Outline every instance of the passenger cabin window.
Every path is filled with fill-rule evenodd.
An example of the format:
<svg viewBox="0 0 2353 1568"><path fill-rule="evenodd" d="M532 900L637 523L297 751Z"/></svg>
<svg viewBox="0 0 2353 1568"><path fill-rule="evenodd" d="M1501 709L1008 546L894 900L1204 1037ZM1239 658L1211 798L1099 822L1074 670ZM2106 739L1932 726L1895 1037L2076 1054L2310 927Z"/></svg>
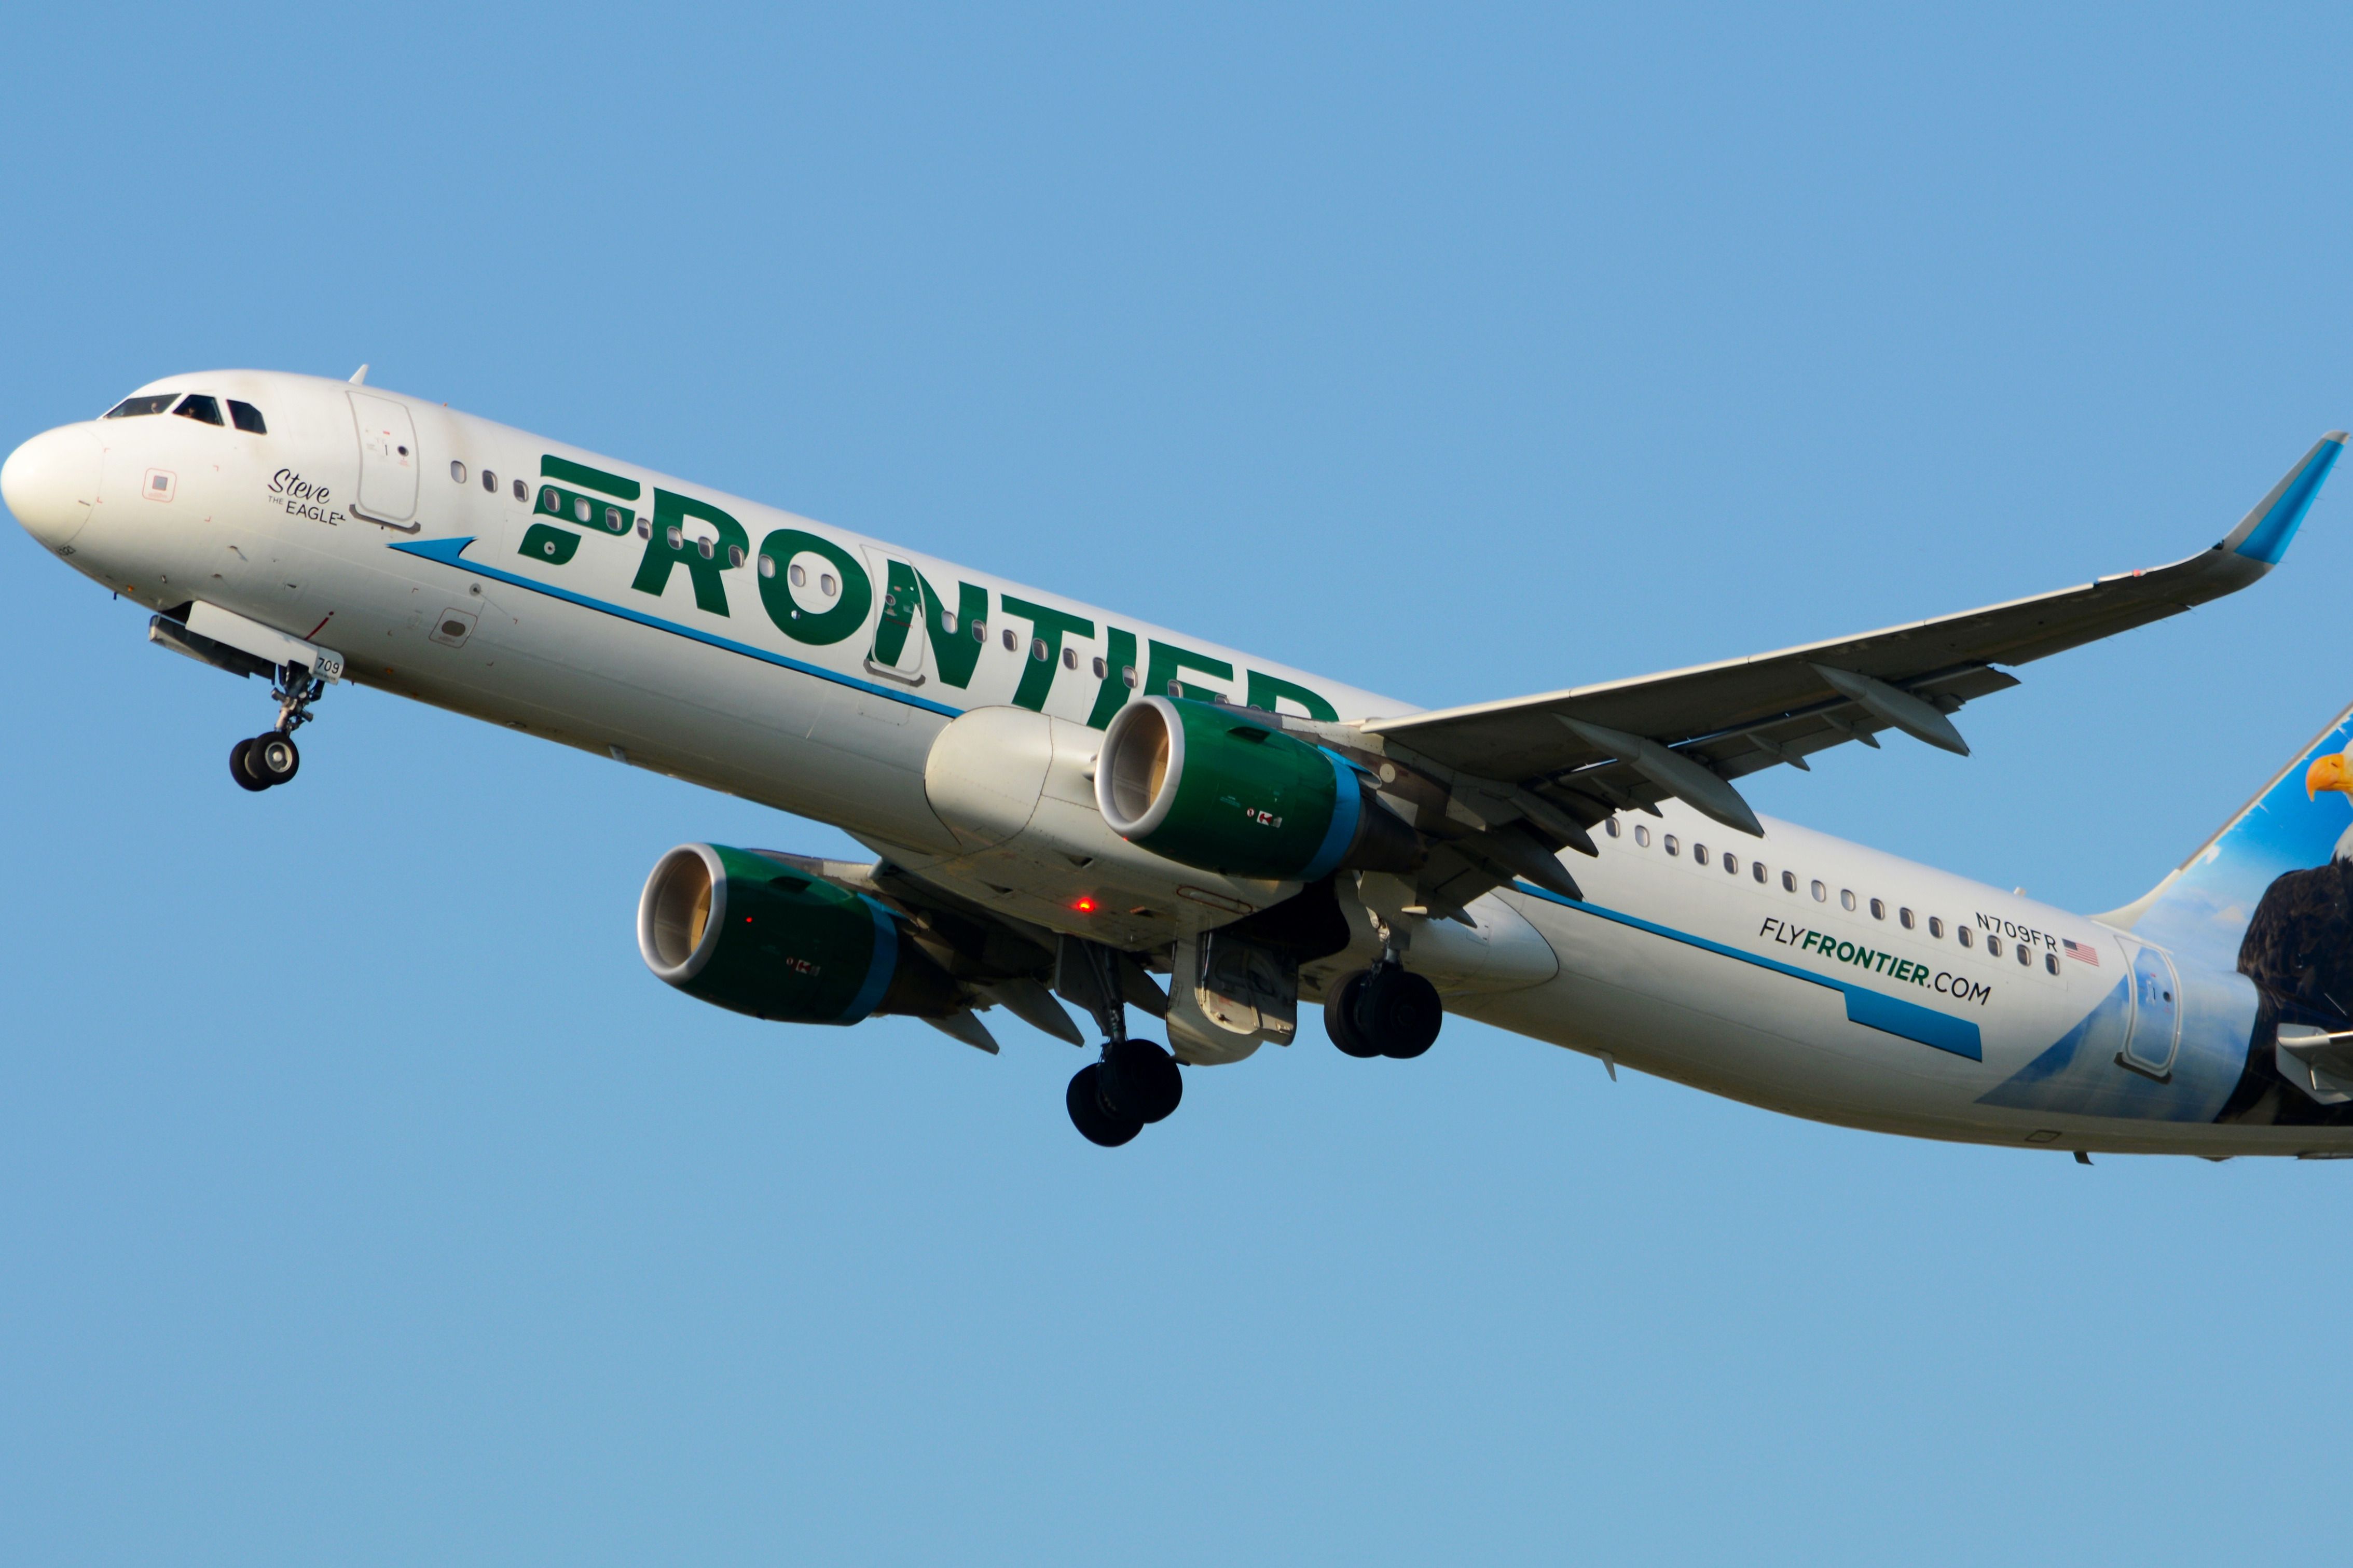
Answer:
<svg viewBox="0 0 2353 1568"><path fill-rule="evenodd" d="M1841 907L1849 911L1853 911L1857 906L1856 895L1850 889L1841 889L1840 896Z"/></svg>
<svg viewBox="0 0 2353 1568"><path fill-rule="evenodd" d="M1651 842L1650 831L1645 825L1636 824L1634 831L1635 840L1638 846L1647 847Z"/></svg>
<svg viewBox="0 0 2353 1568"><path fill-rule="evenodd" d="M1873 918L1883 921L1886 917L1886 907L1882 900L1874 898L1870 900L1869 907Z"/></svg>
<svg viewBox="0 0 2353 1568"><path fill-rule="evenodd" d="M171 406L177 395L160 395L133 396L124 400L101 417L118 418L162 414Z"/></svg>
<svg viewBox="0 0 2353 1568"><path fill-rule="evenodd" d="M486 492L495 494L499 488L497 476L492 470L483 469L480 476L481 484Z"/></svg>
<svg viewBox="0 0 2353 1568"><path fill-rule="evenodd" d="M1622 833L1621 824L1617 816L1613 816L1604 821L1604 829L1607 835L1614 838L1620 837Z"/></svg>
<svg viewBox="0 0 2353 1568"><path fill-rule="evenodd" d="M1899 910L1899 922L1906 930L1915 929L1915 918L1913 910L1906 907Z"/></svg>
<svg viewBox="0 0 2353 1568"><path fill-rule="evenodd" d="M1667 854L1671 856L1677 856L1680 852L1680 847L1677 836L1671 834L1666 834L1663 838L1663 846Z"/></svg>
<svg viewBox="0 0 2353 1568"><path fill-rule="evenodd" d="M254 434L267 434L267 426L262 415L254 405L231 398L227 404L232 423L238 430Z"/></svg>
<svg viewBox="0 0 2353 1568"><path fill-rule="evenodd" d="M1798 879L1793 872L1785 870L1781 877L1781 886L1786 892L1794 893L1798 890Z"/></svg>
<svg viewBox="0 0 2353 1568"><path fill-rule="evenodd" d="M1997 958L2001 956L2003 950L2002 942L1999 936L1989 934L1986 940L1986 945L1989 954Z"/></svg>
<svg viewBox="0 0 2353 1568"><path fill-rule="evenodd" d="M527 501L529 498L528 485L524 479L517 479L512 481L512 487L513 498L519 501Z"/></svg>
<svg viewBox="0 0 2353 1568"><path fill-rule="evenodd" d="M1694 844L1693 852L1694 858L1696 863L1704 866L1709 863L1709 852L1706 846L1703 844Z"/></svg>
<svg viewBox="0 0 2353 1568"><path fill-rule="evenodd" d="M2018 961L2021 966L2031 966L2032 955L2030 948L2023 944L2019 944L2016 950L2016 953Z"/></svg>
<svg viewBox="0 0 2353 1568"><path fill-rule="evenodd" d="M1972 930L1966 925L1957 929L1956 935L1958 944L1965 948L1972 946L1974 939Z"/></svg>
<svg viewBox="0 0 2353 1568"><path fill-rule="evenodd" d="M1814 879L1810 885L1811 897L1817 901L1827 901L1827 890L1826 886L1820 879Z"/></svg>
<svg viewBox="0 0 2353 1568"><path fill-rule="evenodd" d="M2044 958L2045 970L2052 975L2057 975L2060 972L2060 965L2056 952L2046 952Z"/></svg>
<svg viewBox="0 0 2353 1568"><path fill-rule="evenodd" d="M174 411L175 415L216 426L224 426L224 422L217 400L208 395L188 395Z"/></svg>
<svg viewBox="0 0 2353 1568"><path fill-rule="evenodd" d="M1932 938L1942 939L1945 934L1945 925L1940 917L1930 917L1927 923L1928 931Z"/></svg>
<svg viewBox="0 0 2353 1568"><path fill-rule="evenodd" d="M1078 657L1074 648L1065 647L1062 651L1061 660L1064 669L1074 671L1077 668Z"/></svg>
<svg viewBox="0 0 2353 1568"><path fill-rule="evenodd" d="M1754 880L1761 885L1767 883L1768 876L1767 868L1762 862L1752 862L1751 866Z"/></svg>
<svg viewBox="0 0 2353 1568"><path fill-rule="evenodd" d="M1727 851L1722 858L1725 869L1728 874L1737 876L1739 868L1739 863L1737 856Z"/></svg>
<svg viewBox="0 0 2353 1568"><path fill-rule="evenodd" d="M461 461L452 459L449 466L450 475L453 481L460 485L466 484L468 478L467 466Z"/></svg>

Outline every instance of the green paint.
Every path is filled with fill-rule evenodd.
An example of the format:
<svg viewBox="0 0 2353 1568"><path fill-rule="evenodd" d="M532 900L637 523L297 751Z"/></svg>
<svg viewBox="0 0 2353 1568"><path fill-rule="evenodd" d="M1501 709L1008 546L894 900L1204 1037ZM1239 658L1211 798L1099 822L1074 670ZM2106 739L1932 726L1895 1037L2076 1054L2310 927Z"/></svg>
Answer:
<svg viewBox="0 0 2353 1568"><path fill-rule="evenodd" d="M634 590L659 597L665 590L673 566L685 565L691 579L697 608L724 617L729 611L723 574L728 567L730 548L748 550L748 538L742 525L731 515L708 503L656 488L652 524L644 556L631 584ZM694 541L681 536L676 548L670 543L670 529L681 527L689 518L712 522L719 536L712 556L705 557Z"/></svg>
<svg viewBox="0 0 2353 1568"><path fill-rule="evenodd" d="M920 587L927 630L939 675L944 684L962 689L968 687L984 643L987 608L987 590L980 585L959 582L959 604L955 611L948 610L930 580L918 572L915 575ZM973 635L976 626L982 636Z"/></svg>
<svg viewBox="0 0 2353 1568"><path fill-rule="evenodd" d="M1281 879L1305 868L1321 847L1337 807L1337 780L1329 758L1314 747L1208 703L1181 700L1173 703L1184 730L1184 763L1169 811L1158 827L1135 842L1173 860L1236 876Z"/></svg>
<svg viewBox="0 0 2353 1568"><path fill-rule="evenodd" d="M865 984L875 956L877 934L871 908L858 896L794 872L748 851L713 845L725 873L723 927L709 963L681 989L714 1005L770 1020L825 1024L853 1021L843 1016Z"/></svg>
<svg viewBox="0 0 2353 1568"><path fill-rule="evenodd" d="M1087 721L1089 727L1103 731L1133 694L1124 673L1137 663L1137 644L1134 633L1113 627L1105 629L1105 673L1100 683L1096 700Z"/></svg>
<svg viewBox="0 0 2353 1568"><path fill-rule="evenodd" d="M1092 621L1010 595L1002 595L1000 604L1006 615L1027 618L1032 623L1033 639L1043 639L1045 658L1035 658L1035 650L1025 659L1023 672L1012 700L1014 705L1036 711L1042 710L1059 668L1064 633L1091 639L1095 628Z"/></svg>
<svg viewBox="0 0 2353 1568"><path fill-rule="evenodd" d="M518 552L536 563L557 565L568 563L576 552L581 537L569 530L556 528L543 522L533 524L528 529Z"/></svg>
<svg viewBox="0 0 2353 1568"><path fill-rule="evenodd" d="M769 619L789 637L810 646L826 646L844 640L862 626L872 602L871 580L854 556L837 543L804 530L784 529L772 531L761 542L759 553L774 563L774 574L757 574L759 593ZM840 593L833 607L819 614L800 608L794 599L788 578L791 557L801 552L817 552L839 573Z"/></svg>
<svg viewBox="0 0 2353 1568"><path fill-rule="evenodd" d="M541 475L599 491L603 494L634 501L641 496L641 487L638 481L551 455L543 455L541 463Z"/></svg>
<svg viewBox="0 0 2353 1568"><path fill-rule="evenodd" d="M1200 700L1226 697L1225 692L1178 681L1172 689L1171 683L1180 669L1187 669L1231 681L1232 665L1154 640L1150 645L1150 660L1144 686L1145 695L1178 697Z"/></svg>
<svg viewBox="0 0 2353 1568"><path fill-rule="evenodd" d="M1309 718L1333 722L1337 720L1336 709L1320 695L1294 682L1257 670L1248 672L1246 703L1271 712L1278 711L1277 700L1287 697L1303 709Z"/></svg>
<svg viewBox="0 0 2353 1568"><path fill-rule="evenodd" d="M887 561L884 608L876 631L872 657L877 664L897 667L905 651L906 642L918 614L923 619L942 681L959 688L968 687L982 647L969 630L976 624L986 626L987 596L985 587L960 582L958 608L949 611L930 581L906 562Z"/></svg>
<svg viewBox="0 0 2353 1568"><path fill-rule="evenodd" d="M886 563L885 599L870 657L876 664L896 668L905 650L908 637L922 609L923 596L913 566L892 559Z"/></svg>
<svg viewBox="0 0 2353 1568"><path fill-rule="evenodd" d="M614 534L627 534L637 516L631 509L616 505L604 500L546 484L540 489L536 510L539 514L583 526L591 526Z"/></svg>

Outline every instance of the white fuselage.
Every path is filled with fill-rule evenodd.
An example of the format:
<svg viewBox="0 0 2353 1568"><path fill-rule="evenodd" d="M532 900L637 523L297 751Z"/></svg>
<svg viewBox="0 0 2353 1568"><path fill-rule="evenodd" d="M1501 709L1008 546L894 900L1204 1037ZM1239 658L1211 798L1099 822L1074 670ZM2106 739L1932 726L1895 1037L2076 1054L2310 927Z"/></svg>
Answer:
<svg viewBox="0 0 2353 1568"><path fill-rule="evenodd" d="M95 421L43 435L40 462L12 460L10 504L44 544L100 584L159 611L200 600L342 654L347 678L839 826L913 872L1024 921L1137 948L1233 919L1280 889L1181 868L1109 837L1078 781L1106 707L1167 684L1307 716L1350 721L1409 712L1408 705L423 401L304 376L231 371L153 383L248 402L267 416L266 435L164 415ZM1514 887L1478 900L1475 930L1438 921L1416 939L1453 1012L1769 1108L1859 1127L1988 1142L2212 1154L2353 1150L2353 1131L2214 1123L2238 1080L2258 1012L2253 987L2236 973L2179 973L2180 1017L2116 1017L2117 1088L2052 1103L2010 1087L2067 1032L2087 1023L2142 959L2131 936L2096 921L1776 820L1755 840L1670 803L1613 822L1597 860L1571 858L1585 905ZM997 833L950 830L927 791L926 761L953 718L1007 708L1008 747L1036 750L1035 773ZM877 618L919 576L920 617L894 659L878 661ZM683 554L648 586L658 491L670 498ZM1355 948L1304 973L1311 992L1374 951L1368 925ZM838 561L862 566L873 603L839 636L852 580ZM633 500L561 478L574 469L637 488ZM366 426L381 405L406 416L393 436Z"/></svg>

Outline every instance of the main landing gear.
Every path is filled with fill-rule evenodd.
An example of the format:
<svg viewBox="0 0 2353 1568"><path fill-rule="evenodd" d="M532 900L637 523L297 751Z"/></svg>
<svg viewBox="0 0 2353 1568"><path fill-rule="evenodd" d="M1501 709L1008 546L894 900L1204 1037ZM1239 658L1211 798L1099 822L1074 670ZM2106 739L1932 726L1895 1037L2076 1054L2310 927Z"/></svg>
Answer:
<svg viewBox="0 0 2353 1568"><path fill-rule="evenodd" d="M1116 1147L1132 1141L1146 1124L1164 1120L1178 1108L1184 1090L1182 1073L1171 1053L1155 1042L1126 1037L1116 952L1096 942L1068 944L1082 949L1087 971L1084 996L1072 998L1087 1005L1106 1036L1099 1060L1078 1070L1066 1090L1066 1109L1080 1134L1099 1146Z"/></svg>
<svg viewBox="0 0 2353 1568"><path fill-rule="evenodd" d="M280 683L271 693L280 705L278 723L270 732L235 743L229 760L232 779L242 788L256 793L290 781L299 770L301 755L292 738L294 731L310 721L309 706L323 693L325 683L301 665L289 665L279 669Z"/></svg>
<svg viewBox="0 0 2353 1568"><path fill-rule="evenodd" d="M1352 973L1327 991L1324 1006L1327 1033L1341 1051L1353 1057L1409 1058L1424 1054L1436 1040L1443 1021L1443 1008L1434 985L1423 976L1407 971L1393 958L1387 957L1371 968Z"/></svg>

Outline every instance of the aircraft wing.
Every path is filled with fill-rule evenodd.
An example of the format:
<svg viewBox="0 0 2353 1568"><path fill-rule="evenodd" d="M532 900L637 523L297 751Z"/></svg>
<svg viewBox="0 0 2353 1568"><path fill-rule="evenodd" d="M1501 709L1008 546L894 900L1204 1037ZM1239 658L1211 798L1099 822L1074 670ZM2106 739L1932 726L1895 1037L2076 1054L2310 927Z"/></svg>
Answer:
<svg viewBox="0 0 2353 1568"><path fill-rule="evenodd" d="M1778 763L1804 767L1806 754L1894 728L1965 755L1967 747L1947 716L1972 700L2019 683L1997 666L2021 664L2167 617L2251 584L2278 562L2348 437L2339 430L2326 435L2220 543L2186 560L2024 599L1842 638L1651 676L1364 723L1362 731L1451 772L1509 784L1588 826L1620 808L1647 806L1669 794L1733 826L1758 832L1753 814L1726 781Z"/></svg>

